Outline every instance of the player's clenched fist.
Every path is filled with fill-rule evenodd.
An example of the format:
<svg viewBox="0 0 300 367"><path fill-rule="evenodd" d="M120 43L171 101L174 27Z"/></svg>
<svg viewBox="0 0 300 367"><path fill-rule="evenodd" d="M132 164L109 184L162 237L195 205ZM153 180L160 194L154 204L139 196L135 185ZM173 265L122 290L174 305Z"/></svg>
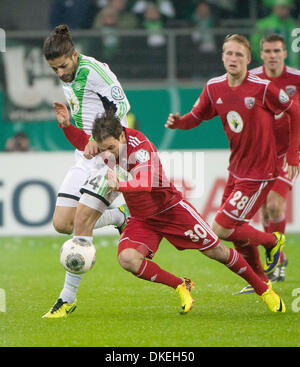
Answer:
<svg viewBox="0 0 300 367"><path fill-rule="evenodd" d="M165 125L166 128L174 129L178 128L178 123L180 120L180 114L177 112L176 114L170 113L168 117L167 121Z"/></svg>

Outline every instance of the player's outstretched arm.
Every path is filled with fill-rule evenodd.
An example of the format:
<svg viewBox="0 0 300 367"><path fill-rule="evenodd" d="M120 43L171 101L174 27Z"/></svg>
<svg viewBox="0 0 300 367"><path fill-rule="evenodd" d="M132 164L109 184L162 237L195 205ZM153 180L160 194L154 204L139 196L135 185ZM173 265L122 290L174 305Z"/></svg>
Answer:
<svg viewBox="0 0 300 367"><path fill-rule="evenodd" d="M288 165L288 174L290 179L296 176L299 172L299 161L298 150L300 138L300 114L297 106L294 102L286 112L290 115L289 133L290 139L289 143L289 147L286 156L286 161Z"/></svg>
<svg viewBox="0 0 300 367"><path fill-rule="evenodd" d="M170 113L168 117L166 124L165 122L165 126L166 128L175 129L179 127L177 126L180 121L180 114L177 112L176 114Z"/></svg>
<svg viewBox="0 0 300 367"><path fill-rule="evenodd" d="M70 115L66 105L64 103L58 102L54 102L53 105L53 107L56 113L57 119L62 128L68 127L71 124L70 119Z"/></svg>
<svg viewBox="0 0 300 367"><path fill-rule="evenodd" d="M298 166L294 166L288 165L288 176L291 180L299 174L299 164Z"/></svg>
<svg viewBox="0 0 300 367"><path fill-rule="evenodd" d="M184 115L185 116L180 117L179 113L174 114L170 113L167 121L165 125L166 128L175 129L188 130L197 127L202 121L202 120L198 118L191 112L188 113Z"/></svg>
<svg viewBox="0 0 300 367"><path fill-rule="evenodd" d="M67 107L64 103L58 102L54 102L53 107L56 113L57 118L59 125L62 129L65 136L70 143L78 150L83 151L86 145L89 141L90 136L80 129L74 126L70 121L70 116Z"/></svg>

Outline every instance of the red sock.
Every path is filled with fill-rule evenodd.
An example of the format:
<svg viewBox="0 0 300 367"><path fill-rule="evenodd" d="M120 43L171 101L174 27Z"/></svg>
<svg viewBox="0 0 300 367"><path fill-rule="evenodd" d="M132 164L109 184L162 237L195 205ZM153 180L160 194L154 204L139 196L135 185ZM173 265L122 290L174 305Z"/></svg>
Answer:
<svg viewBox="0 0 300 367"><path fill-rule="evenodd" d="M161 283L174 288L176 289L178 285L182 283L184 279L180 278L179 278L168 272L162 269L155 263L149 260L145 259L144 259L136 275L138 277L142 279L154 282Z"/></svg>
<svg viewBox="0 0 300 367"><path fill-rule="evenodd" d="M268 248L273 247L276 243L277 240L275 236L271 233L266 233L262 231L256 229L248 224L243 224L243 225L235 227L234 231L230 236L223 240L234 242L238 241L239 242L249 243L250 244L255 246L262 245L266 248Z"/></svg>
<svg viewBox="0 0 300 367"><path fill-rule="evenodd" d="M268 279L264 272L263 267L261 263L259 251L257 246L252 246L248 244L244 244L240 242L234 242L235 248L243 257L246 260L253 270L263 281L268 282Z"/></svg>
<svg viewBox="0 0 300 367"><path fill-rule="evenodd" d="M263 281L260 278L257 274L255 274L250 265L246 261L236 250L230 248L230 254L228 259L226 265L229 269L244 279L253 287L255 291L258 295L262 295L268 288L267 284Z"/></svg>
<svg viewBox="0 0 300 367"><path fill-rule="evenodd" d="M276 232L285 233L286 222L286 218L284 216L283 219L282 219L278 221L272 221L270 218L268 225L268 231L271 233Z"/></svg>

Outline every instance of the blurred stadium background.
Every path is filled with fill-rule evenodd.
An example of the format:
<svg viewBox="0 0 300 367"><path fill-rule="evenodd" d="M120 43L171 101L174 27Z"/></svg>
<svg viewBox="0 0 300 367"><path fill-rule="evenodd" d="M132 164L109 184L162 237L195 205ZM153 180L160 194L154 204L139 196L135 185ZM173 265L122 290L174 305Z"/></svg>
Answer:
<svg viewBox="0 0 300 367"><path fill-rule="evenodd" d="M218 117L206 123L196 132L165 131L164 124L169 112L187 113L200 94L205 82L210 78L224 73L221 57L221 46L226 33L240 33L252 40L253 56L250 68L260 65L257 49L259 40L268 27L285 36L289 47L288 65L300 68L299 53L292 51L291 44L298 39L290 33L299 26L300 1L282 0L210 0L206 1L186 0L160 0L156 1L132 0L25 0L21 1L1 0L0 5L1 50L0 57L0 168L0 235L55 234L51 221L57 190L68 168L73 162L73 149L58 127L52 105L55 100L64 101L62 90L56 77L44 59L42 53L43 40L56 25L64 23L70 26L75 44L79 51L107 63L122 83L131 104L130 122L148 136L156 145L161 152L178 152L183 155L185 151L205 152L201 161L203 177L199 182L194 177L181 179L181 172L168 172L188 199L198 208L209 222L218 206L227 175L228 145ZM288 231L300 233L300 187L299 180L288 201ZM194 194L198 185L202 188ZM258 215L254 223L260 222ZM186 167L186 161L180 168Z"/></svg>

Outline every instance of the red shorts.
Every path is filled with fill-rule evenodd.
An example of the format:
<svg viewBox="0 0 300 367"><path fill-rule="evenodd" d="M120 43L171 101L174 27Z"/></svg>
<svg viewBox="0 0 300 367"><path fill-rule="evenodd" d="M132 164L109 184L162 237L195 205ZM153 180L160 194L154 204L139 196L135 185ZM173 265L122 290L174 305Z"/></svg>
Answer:
<svg viewBox="0 0 300 367"><path fill-rule="evenodd" d="M272 188L274 184L274 180L270 181L258 181L240 180L236 179L230 174L223 194L221 207L219 209L215 219L217 223L226 228L231 228L249 222L258 210L264 203L269 192Z"/></svg>
<svg viewBox="0 0 300 367"><path fill-rule="evenodd" d="M130 217L120 239L119 243L118 254L126 248L134 248L143 254L145 257L152 258L157 251L162 238L165 238L179 250L192 249L196 249L204 251L214 247L219 243L219 240L210 227L196 210L187 202L183 200L171 208L157 215L146 218L142 218Z"/></svg>

